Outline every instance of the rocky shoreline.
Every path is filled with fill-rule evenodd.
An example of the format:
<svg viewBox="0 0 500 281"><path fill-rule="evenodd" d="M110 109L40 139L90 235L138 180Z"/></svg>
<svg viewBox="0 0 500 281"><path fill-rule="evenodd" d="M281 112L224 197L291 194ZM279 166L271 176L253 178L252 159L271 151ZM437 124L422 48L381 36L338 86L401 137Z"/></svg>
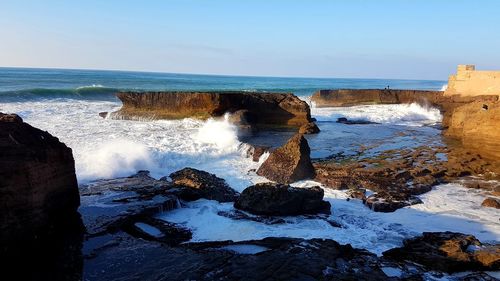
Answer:
<svg viewBox="0 0 500 281"><path fill-rule="evenodd" d="M468 180L466 186L483 189L491 195L479 208L498 208L500 204L496 198L500 193L500 184L484 185L466 177L479 176L498 180L497 142L492 141L498 132L498 107L494 97L467 98L447 97L441 92L378 90L338 90L320 92L311 99L322 106L344 106L357 104L418 102L439 106L444 114L444 135L460 139L458 143L440 147L424 145L413 150L385 150L372 157L340 157L336 159L311 159L308 139L302 134L319 132L307 104L291 94L231 93L117 93L124 105L119 111L111 114L111 118L132 118L173 119L191 117L204 119L232 113L234 124L258 128L285 127L299 131L282 146L274 149L252 146L247 155L257 161L267 151L269 156L255 173L272 181L248 186L240 195L223 179L214 174L187 167L156 180L145 170L128 177L99 180L77 187L73 157L70 149L54 137L25 123L16 115L0 115L0 143L3 151L0 195L9 205L2 205L2 260L13 266L27 255L33 256L28 265L35 267L29 274L40 274L41 279L64 280L134 280L147 278L157 280L427 280L458 272L473 271L464 275L461 280L495 280L484 271L500 271L500 244L483 244L474 236L452 232L432 232L404 240L403 245L384 252L382 256L328 239L312 239L269 237L260 240L192 242L193 230L178 224L161 219L161 214L180 208L195 200L212 200L222 203L231 203L234 208L218 215L234 220L249 220L267 225L282 224L284 216L301 216L325 221L333 228L343 228L342 223L330 219L331 204L323 198L326 189L345 190L353 201L358 199L374 212L393 212L404 207L420 203L418 195L426 193L439 183ZM290 183L309 179L320 183L325 187L291 187ZM341 120L346 125L361 126L372 124ZM34 263L45 256L50 256L41 267ZM55 268L45 264L65 264ZM51 249L59 249L51 255L46 254Z"/></svg>

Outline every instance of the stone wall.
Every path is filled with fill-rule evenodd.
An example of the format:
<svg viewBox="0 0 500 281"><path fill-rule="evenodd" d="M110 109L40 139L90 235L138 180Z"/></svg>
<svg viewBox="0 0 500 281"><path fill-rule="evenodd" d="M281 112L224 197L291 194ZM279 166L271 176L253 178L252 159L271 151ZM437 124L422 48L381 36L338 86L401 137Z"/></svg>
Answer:
<svg viewBox="0 0 500 281"><path fill-rule="evenodd" d="M445 93L445 96L459 95L464 96L494 95L500 95L500 71L476 71L474 65L459 65L457 68L457 73L454 75L450 75L447 89Z"/></svg>

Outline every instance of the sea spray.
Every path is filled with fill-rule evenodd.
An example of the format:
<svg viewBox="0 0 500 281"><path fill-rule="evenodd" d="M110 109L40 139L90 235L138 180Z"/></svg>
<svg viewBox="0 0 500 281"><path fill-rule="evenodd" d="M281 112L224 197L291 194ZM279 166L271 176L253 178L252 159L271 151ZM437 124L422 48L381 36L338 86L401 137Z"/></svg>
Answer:
<svg viewBox="0 0 500 281"><path fill-rule="evenodd" d="M240 143L237 136L237 127L229 122L229 114L225 114L223 119L219 120L211 118L206 121L198 130L193 139L198 142L206 144L214 145L221 152L236 152Z"/></svg>
<svg viewBox="0 0 500 281"><path fill-rule="evenodd" d="M352 106L352 107L312 108L312 115L315 116L318 121L336 121L339 117L344 117L351 120L359 120L368 121L385 124L391 124L411 126L419 126L427 124L434 124L441 121L442 117L439 109L427 106L428 107L415 103L410 104L371 105Z"/></svg>
<svg viewBox="0 0 500 281"><path fill-rule="evenodd" d="M140 170L153 168L155 164L150 151L145 145L124 139L116 139L107 141L94 147L93 151L85 154L81 155L76 163L76 170L80 180L104 178L114 178L124 176L128 176Z"/></svg>

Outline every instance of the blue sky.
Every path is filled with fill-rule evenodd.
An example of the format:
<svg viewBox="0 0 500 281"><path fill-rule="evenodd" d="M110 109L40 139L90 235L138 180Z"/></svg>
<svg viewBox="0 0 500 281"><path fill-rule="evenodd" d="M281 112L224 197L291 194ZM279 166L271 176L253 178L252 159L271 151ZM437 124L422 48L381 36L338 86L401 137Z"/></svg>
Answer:
<svg viewBox="0 0 500 281"><path fill-rule="evenodd" d="M446 80L448 75L454 72L457 64L476 64L478 69L500 69L500 0L427 0L364 0L327 1L323 0L258 0L248 1L226 0L175 0L153 1L105 0L55 1L0 0L0 66L45 67L134 70L190 73L273 76L390 78L430 79Z"/></svg>

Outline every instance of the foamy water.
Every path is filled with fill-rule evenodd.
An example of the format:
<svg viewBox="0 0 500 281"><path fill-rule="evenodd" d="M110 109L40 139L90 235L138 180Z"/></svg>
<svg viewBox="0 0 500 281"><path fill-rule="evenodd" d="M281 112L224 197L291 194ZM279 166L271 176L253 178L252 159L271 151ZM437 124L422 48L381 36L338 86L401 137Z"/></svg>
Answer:
<svg viewBox="0 0 500 281"><path fill-rule="evenodd" d="M99 112L116 110L122 105L118 102L65 99L48 99L35 101L0 103L0 111L18 113L25 121L54 135L73 149L78 180L83 183L100 178L111 178L133 174L138 170L148 169L157 178L186 167L192 167L208 171L225 179L231 187L240 192L253 183L267 181L249 170L258 168L266 156L258 164L244 157L245 146L237 139L237 129L224 118L202 121L190 119L179 120L139 121L104 119L98 116ZM261 239L270 236L279 236L313 238L329 238L378 253L401 244L402 240L425 231L440 231L449 230L473 234L483 241L491 242L500 240L500 227L497 210L479 207L485 196L478 191L466 189L458 185L442 185L421 196L424 204L401 209L393 213L374 213L357 200L347 201L344 191L325 190L325 198L332 203L332 214L330 218L342 224L343 228L335 228L323 219L309 219L302 217L288 217L285 224L269 225L251 221L233 220L220 216L217 212L233 210L232 204L203 200L188 203L185 208L174 210L162 215L165 220L182 224L193 230L193 241ZM322 132L315 136L308 136L314 154L326 155L342 151L355 151L357 146L390 139L375 149L379 150L402 147L411 147L427 141L437 141L440 131L423 125L433 124L442 120L438 110L412 105L392 105L360 106L345 108L312 108L312 115L317 119ZM337 117L378 122L378 125L347 125L335 123ZM299 186L318 184L310 181L295 183ZM410 130L415 135L397 136Z"/></svg>

